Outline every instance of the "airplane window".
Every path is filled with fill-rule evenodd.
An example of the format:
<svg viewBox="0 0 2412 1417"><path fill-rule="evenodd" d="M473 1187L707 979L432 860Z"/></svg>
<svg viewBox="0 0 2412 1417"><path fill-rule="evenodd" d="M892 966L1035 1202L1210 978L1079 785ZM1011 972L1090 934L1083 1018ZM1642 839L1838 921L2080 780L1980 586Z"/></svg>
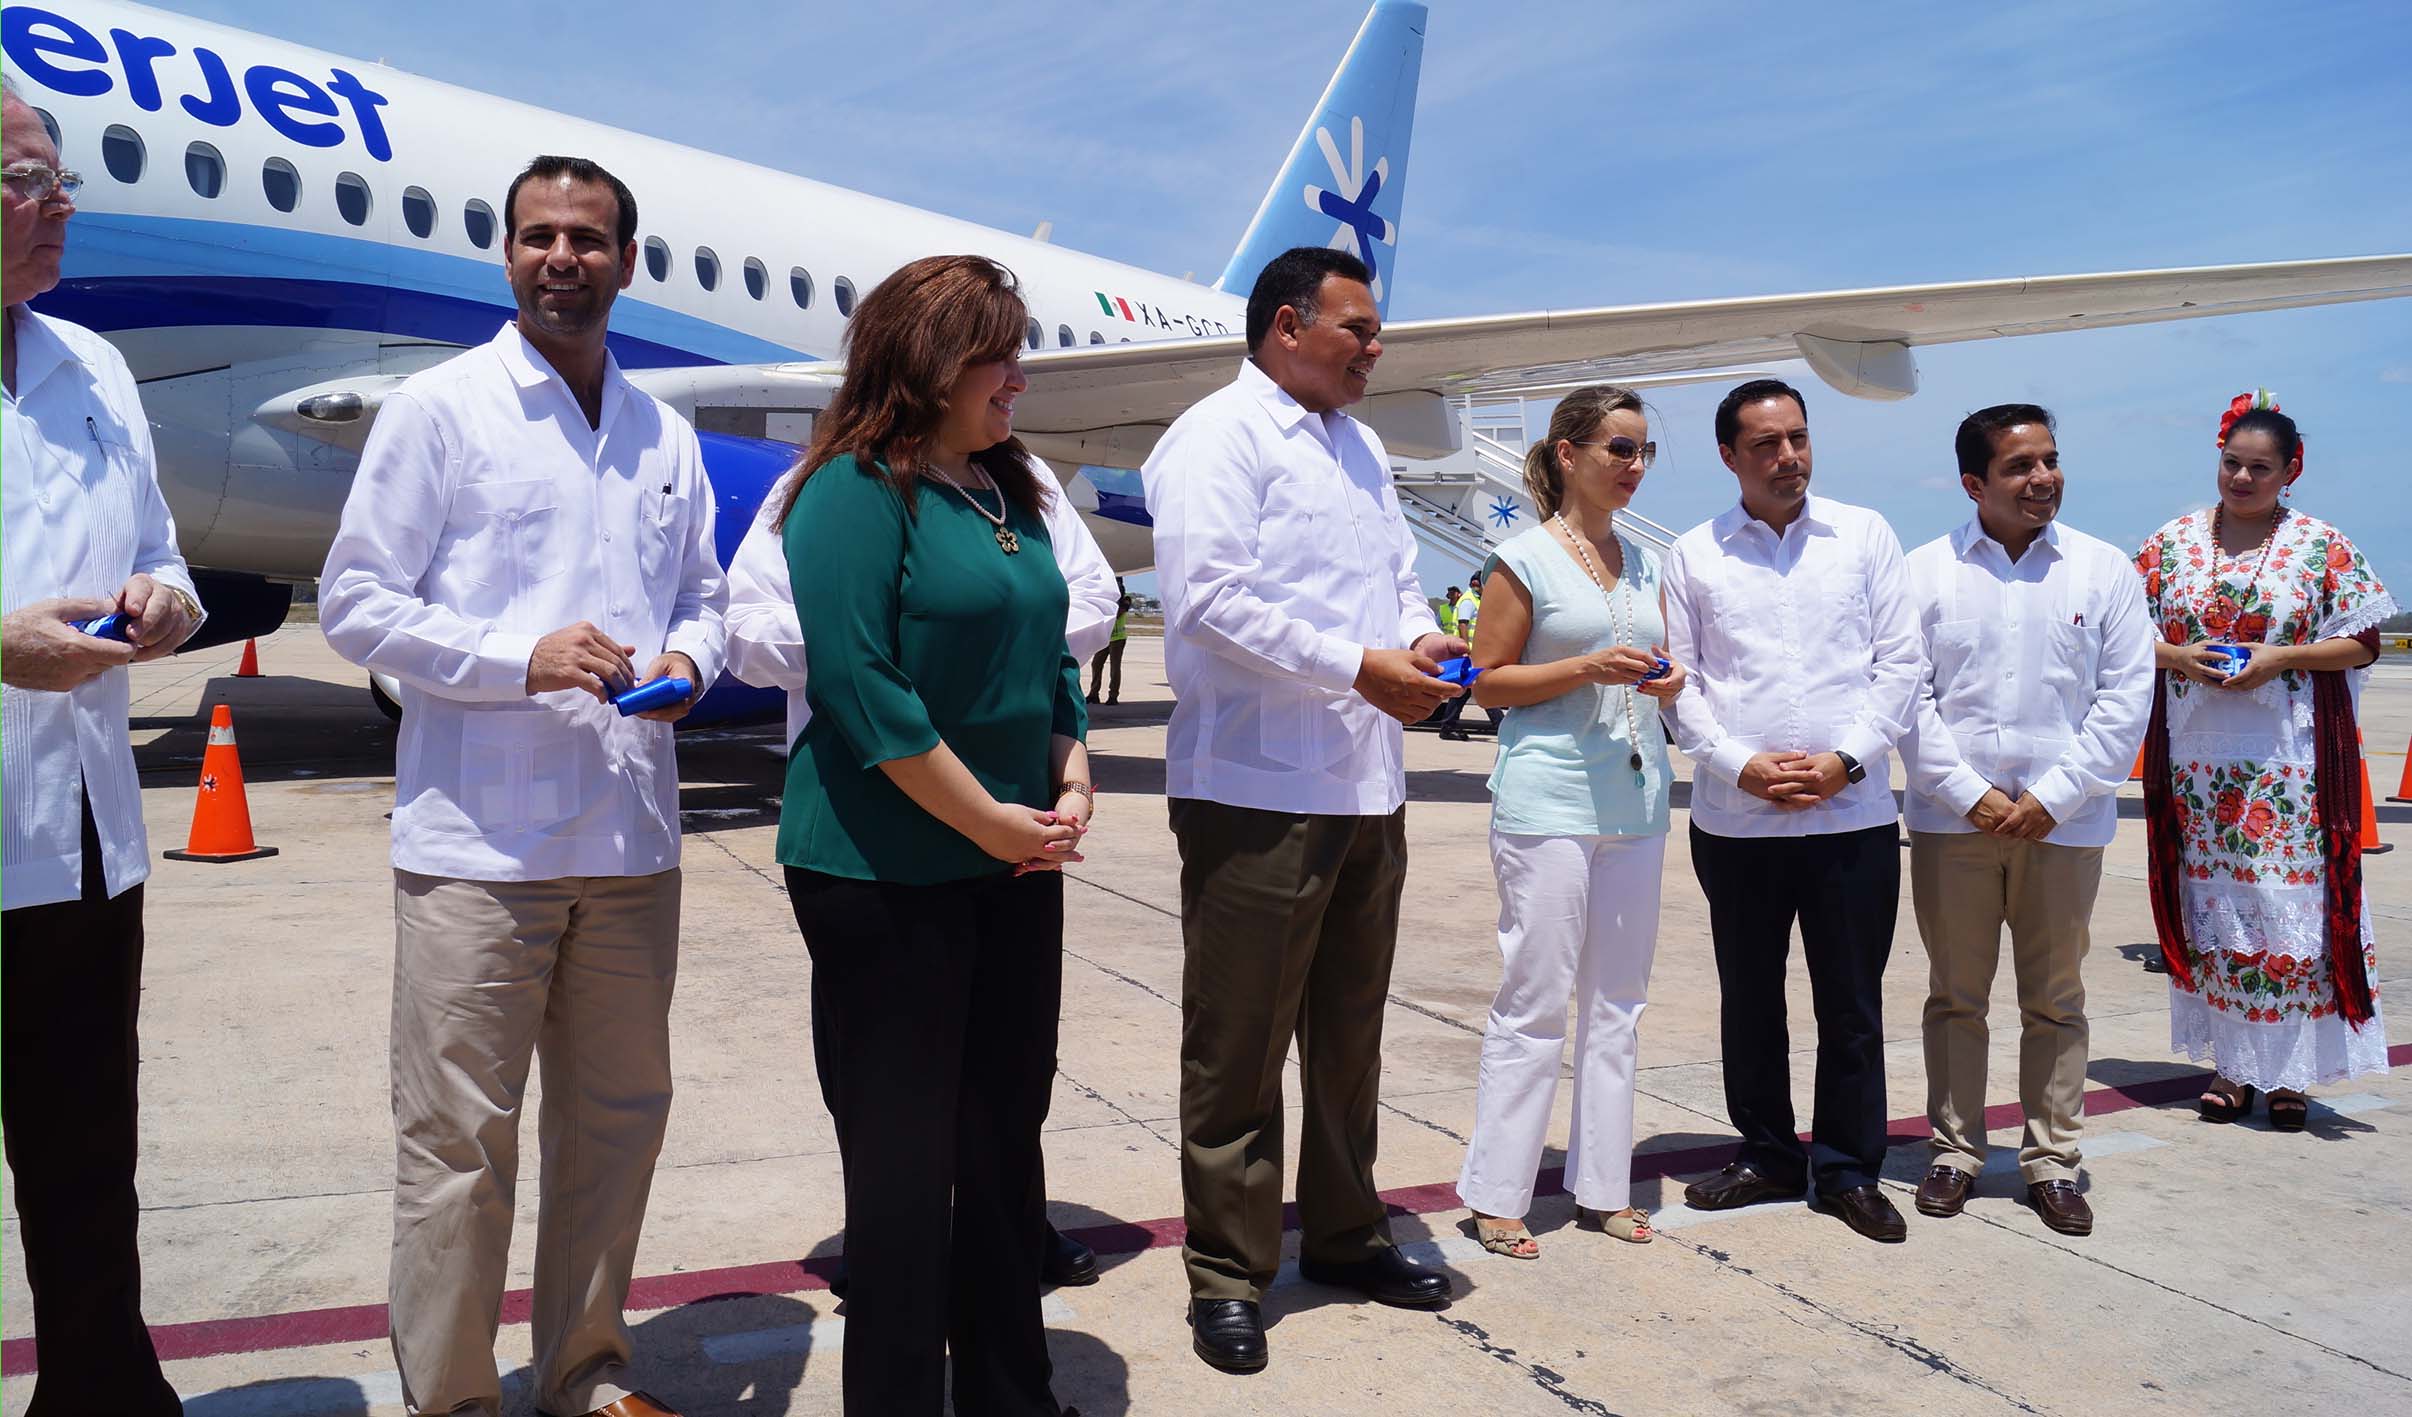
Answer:
<svg viewBox="0 0 2412 1417"><path fill-rule="evenodd" d="M1076 343L1076 336L1069 325L1060 325L1057 331L1057 342L1060 347L1073 347Z"/></svg>
<svg viewBox="0 0 2412 1417"><path fill-rule="evenodd" d="M471 199L464 206L464 227L471 244L481 250L489 248L493 244L497 227L495 214L492 208L480 199Z"/></svg>
<svg viewBox="0 0 2412 1417"><path fill-rule="evenodd" d="M1036 319L1030 319L1027 325L1026 338L1028 346L1034 350L1044 348L1044 332L1042 327Z"/></svg>
<svg viewBox="0 0 2412 1417"><path fill-rule="evenodd" d="M102 140L103 163L111 176L121 183L133 184L143 176L146 154L141 137L132 129L124 125L110 125L104 132Z"/></svg>
<svg viewBox="0 0 2412 1417"><path fill-rule="evenodd" d="M833 298L841 317L850 317L856 301L855 287L849 278L840 277L833 284Z"/></svg>
<svg viewBox="0 0 2412 1417"><path fill-rule="evenodd" d="M667 243L660 236L648 237L644 245L644 261L648 275L656 282L667 281L671 262L671 254Z"/></svg>
<svg viewBox="0 0 2412 1417"><path fill-rule="evenodd" d="M1101 345L1107 342L1101 333L1093 330L1089 334L1088 339L1088 343L1092 345Z"/></svg>
<svg viewBox="0 0 2412 1417"><path fill-rule="evenodd" d="M45 109L35 108L34 111L40 120L49 136L54 149L60 148L62 142L59 125L53 115Z"/></svg>
<svg viewBox="0 0 2412 1417"><path fill-rule="evenodd" d="M355 173L345 172L338 175L335 188L336 203L340 214L346 223L356 226L365 225L371 212L372 195L366 180Z"/></svg>
<svg viewBox="0 0 2412 1417"><path fill-rule="evenodd" d="M696 276L700 286L707 291L715 290L719 282L721 270L717 255L706 247L697 247L694 259Z"/></svg>
<svg viewBox="0 0 2412 1417"><path fill-rule="evenodd" d="M767 287L767 269L758 258L748 257L744 263L743 276L746 290L750 297L758 301L764 298Z"/></svg>
<svg viewBox="0 0 2412 1417"><path fill-rule="evenodd" d="M301 180L297 171L290 162L281 158L270 158L264 162L262 172L263 192L269 204L278 211L289 213L295 209L300 198Z"/></svg>
<svg viewBox="0 0 2412 1417"><path fill-rule="evenodd" d="M188 182L195 194L204 198L215 198L222 194L225 177L225 164L221 152L209 143L196 141L189 145L185 157L185 172Z"/></svg>
<svg viewBox="0 0 2412 1417"><path fill-rule="evenodd" d="M789 280L791 296L799 309L807 309L811 307L814 291L812 279L809 273L801 267L795 267L790 270Z"/></svg>
<svg viewBox="0 0 2412 1417"><path fill-rule="evenodd" d="M436 221L436 204L431 194L417 186L406 187L402 197L402 212L405 224L413 236L424 239L431 235Z"/></svg>

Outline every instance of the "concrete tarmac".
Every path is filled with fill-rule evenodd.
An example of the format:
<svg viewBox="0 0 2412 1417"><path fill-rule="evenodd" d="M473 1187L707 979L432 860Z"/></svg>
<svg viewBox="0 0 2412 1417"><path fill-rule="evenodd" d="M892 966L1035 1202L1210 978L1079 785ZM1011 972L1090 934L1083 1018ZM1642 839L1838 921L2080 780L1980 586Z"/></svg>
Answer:
<svg viewBox="0 0 2412 1417"><path fill-rule="evenodd" d="M1396 1235L1456 1275L1447 1309L1400 1312L1285 1276L1268 1297L1272 1366L1252 1378L1218 1375L1190 1354L1177 1240L1178 865L1162 796L1167 690L1157 640L1131 641L1123 702L1094 712L1098 824L1068 885L1061 1070L1046 1138L1052 1217L1105 1251L1102 1281L1047 1300L1058 1396L1090 1417L1124 1414L2171 1413L2412 1412L2412 1026L2398 1018L2398 1072L2319 1089L2305 1133L2200 1123L2191 1102L2202 1070L2168 1051L2167 984L2141 967L2152 948L2138 789L2127 788L2085 968L2093 1035L2085 1185L2099 1221L2089 1239L2056 1236L2023 1207L2014 1167L2017 1011L2007 962L1997 978L1989 1101L2003 1105L1993 1162L1964 1216L1939 1222L1910 1210L1926 1150L1920 1016L1927 976L1905 882L1884 1000L1893 1149L1887 1183L1910 1222L1908 1243L1879 1248L1797 1202L1695 1214L1679 1193L1728 1143L1706 914L1677 817L1639 1078L1636 1203L1659 1213L1662 1238L1642 1248L1576 1227L1567 1195L1537 1200L1538 1262L1484 1256L1452 1191L1471 1126L1478 1043L1498 971L1485 834L1492 744L1409 735L1411 894L1389 998L1379 1178L1397 1204ZM137 668L133 721L153 855L185 838L210 706L232 704L257 836L281 855L235 866L155 862L148 892L141 1175L146 1309L188 1413L213 1417L377 1417L403 1411L383 1332L393 1155L386 1077L392 903L387 848L394 732L311 624L260 642L264 679L233 678L239 645ZM834 1144L810 1066L806 961L772 857L784 744L764 727L682 735L686 905L673 1024L677 1094L640 1256L631 1316L643 1384L693 1417L837 1413L845 1312L824 1283L842 1223ZM2402 848L2366 861L2386 1001L2403 1009L2412 972L2412 807L2381 804L2380 836ZM2394 790L2412 728L2412 666L2381 665L2364 705L2378 795ZM5 1413L22 1413L31 1394L32 1318L12 1207L6 1219ZM532 1125L524 1134L511 1285L528 1285L539 1168ZM525 1295L514 1292L497 1345L513 1413L527 1410ZM1807 1123L1815 1029L1799 968L1791 992L1796 1105Z"/></svg>

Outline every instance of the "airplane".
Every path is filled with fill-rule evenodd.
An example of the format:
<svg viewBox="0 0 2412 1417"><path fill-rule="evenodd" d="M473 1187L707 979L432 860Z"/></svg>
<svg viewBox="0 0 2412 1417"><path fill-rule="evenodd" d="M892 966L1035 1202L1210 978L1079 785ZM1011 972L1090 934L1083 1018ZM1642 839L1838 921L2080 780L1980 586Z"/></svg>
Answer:
<svg viewBox="0 0 2412 1417"><path fill-rule="evenodd" d="M499 266L503 191L536 152L583 154L616 172L638 197L639 272L612 312L611 348L633 381L690 416L702 441L726 560L837 385L844 327L859 294L921 254L977 251L1015 270L1031 310L1016 433L1059 474L1117 571L1143 570L1153 555L1137 469L1171 419L1229 378L1244 354L1244 293L1267 260L1289 246L1330 244L1366 259L1384 312L1395 288L1406 170L1428 8L1415 0L1376 0L1219 277L1210 287L639 134L122 0L33 0L0 8L0 52L71 168L87 175L59 284L36 308L94 329L118 345L141 384L166 497L211 618L190 649L269 633L321 567L377 405L408 376L487 339L515 313ZM1355 408L1400 459L1442 459L1462 445L1453 397L1543 395L1581 381L1680 382L1711 367L1796 358L1842 393L1891 400L1916 391L1916 346L2412 295L2412 254L2252 265L2001 279L1864 290L1419 320L1386 326L1378 392ZM723 677L687 724L776 715L781 695ZM1480 541L1482 526L1403 482L1398 492L1421 533ZM1480 495L1516 497L1512 479Z"/></svg>

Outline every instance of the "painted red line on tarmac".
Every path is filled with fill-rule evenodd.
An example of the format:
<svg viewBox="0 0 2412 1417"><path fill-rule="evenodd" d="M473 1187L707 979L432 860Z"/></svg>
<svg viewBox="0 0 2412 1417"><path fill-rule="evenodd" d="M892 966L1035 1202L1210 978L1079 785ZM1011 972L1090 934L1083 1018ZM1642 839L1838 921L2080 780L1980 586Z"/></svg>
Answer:
<svg viewBox="0 0 2412 1417"><path fill-rule="evenodd" d="M382 1342L388 1334L387 1307L381 1303L155 1326L150 1330L159 1358L169 1361L344 1343ZM837 1262L834 1255L643 1277L632 1283L627 1310L645 1312L716 1300L827 1290ZM1180 1217L1109 1223L1067 1231L1103 1256L1119 1256L1179 1245L1185 1228ZM2085 1112L2093 1118L2194 1096L2211 1074L2199 1071L2089 1090ZM1738 1143L1722 1142L1636 1154L1632 1174L1637 1181L1716 1169L1735 1157ZM1420 1215L1462 1208L1453 1182L1385 1190L1381 1196L1393 1215ZM0 1376L17 1377L37 1371L36 1339L28 1337L0 1343ZM1927 1138L1930 1126L1922 1115L1891 1120L1887 1134L1895 1144ZM502 1324L520 1324L530 1320L531 1291L507 1291L501 1309ZM2004 1128L2023 1121L2017 1103L1989 1106L1984 1117L1988 1128ZM1536 1195L1562 1192L1562 1168L1548 1168L1538 1178ZM2412 1066L2412 1042L2388 1049L2391 1067ZM1284 1207L1284 1227L1296 1228L1295 1204Z"/></svg>

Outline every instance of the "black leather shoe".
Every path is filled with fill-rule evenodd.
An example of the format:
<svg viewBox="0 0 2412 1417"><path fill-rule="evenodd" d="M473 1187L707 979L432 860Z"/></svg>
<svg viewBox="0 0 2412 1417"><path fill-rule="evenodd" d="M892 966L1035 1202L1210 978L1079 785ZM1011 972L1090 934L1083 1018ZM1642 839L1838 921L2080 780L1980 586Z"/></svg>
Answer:
<svg viewBox="0 0 2412 1417"><path fill-rule="evenodd" d="M1042 1274L1046 1284L1056 1287L1078 1287L1097 1283L1099 1276L1097 1255L1090 1247L1068 1237L1049 1224L1045 1238Z"/></svg>
<svg viewBox="0 0 2412 1417"><path fill-rule="evenodd" d="M1797 1198L1803 1189L1799 1183L1786 1185L1763 1176L1745 1163L1733 1162L1713 1175L1685 1187L1686 1203L1699 1210L1724 1210L1773 1200Z"/></svg>
<svg viewBox="0 0 2412 1417"><path fill-rule="evenodd" d="M1356 1290L1381 1303L1403 1307L1422 1307L1446 1302L1450 1297L1450 1281L1444 1272L1411 1263L1393 1247L1386 1246L1376 1255L1365 1260L1339 1264L1316 1262L1300 1258L1300 1276L1317 1284Z"/></svg>
<svg viewBox="0 0 2412 1417"><path fill-rule="evenodd" d="M1190 1308L1194 1350L1208 1365L1226 1373L1243 1374L1261 1371L1269 1362L1259 1305L1253 1302L1240 1300L1192 1300Z"/></svg>
<svg viewBox="0 0 2412 1417"><path fill-rule="evenodd" d="M1898 1243L1906 1240L1906 1223L1899 1211L1877 1186L1870 1184L1819 1197L1812 1201L1813 1208L1837 1214L1852 1229L1864 1237L1882 1243Z"/></svg>

